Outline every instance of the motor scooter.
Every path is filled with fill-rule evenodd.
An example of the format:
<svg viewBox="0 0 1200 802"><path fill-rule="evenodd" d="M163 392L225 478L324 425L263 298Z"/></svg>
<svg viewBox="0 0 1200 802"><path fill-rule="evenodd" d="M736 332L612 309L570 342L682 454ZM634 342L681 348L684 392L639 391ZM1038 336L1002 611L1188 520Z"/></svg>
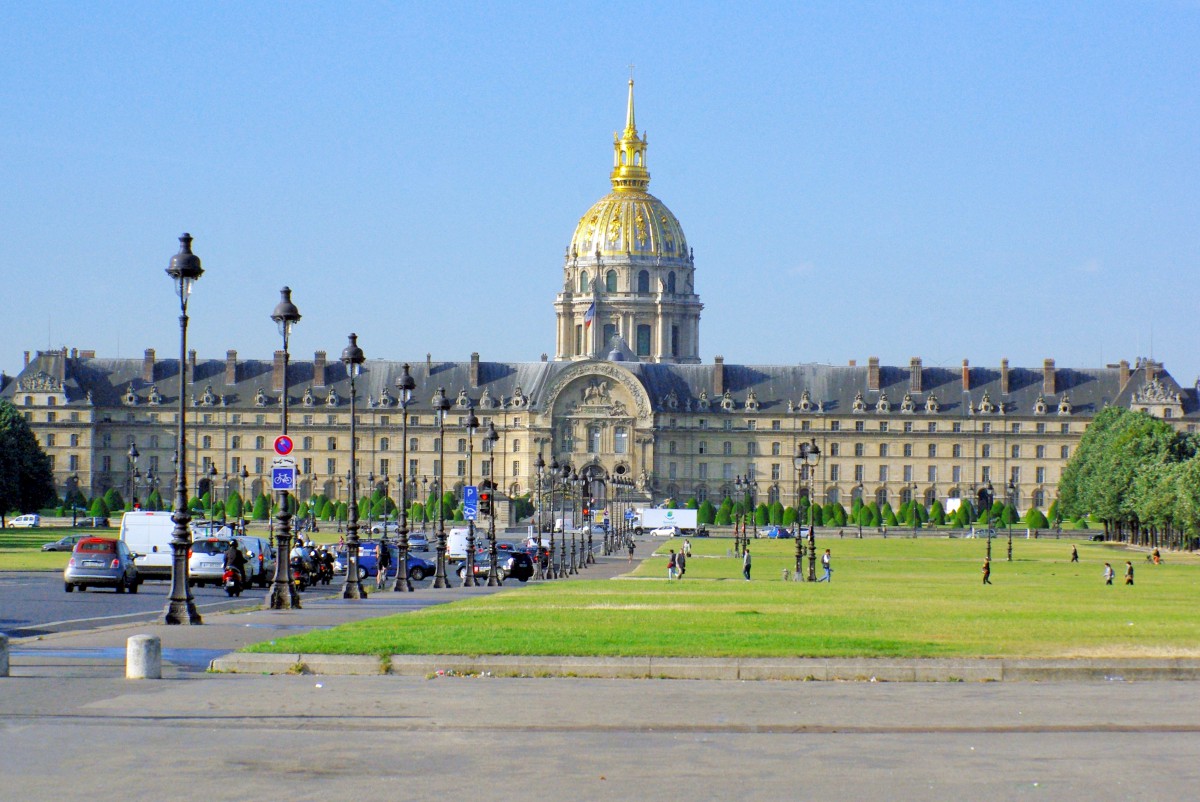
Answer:
<svg viewBox="0 0 1200 802"><path fill-rule="evenodd" d="M243 579L241 573L232 567L225 568L223 576L223 586L228 596L233 597L239 597L243 587Z"/></svg>
<svg viewBox="0 0 1200 802"><path fill-rule="evenodd" d="M304 562L300 557L296 556L291 558L290 563L291 574L292 580L299 591L303 591L311 582L311 578L308 570Z"/></svg>

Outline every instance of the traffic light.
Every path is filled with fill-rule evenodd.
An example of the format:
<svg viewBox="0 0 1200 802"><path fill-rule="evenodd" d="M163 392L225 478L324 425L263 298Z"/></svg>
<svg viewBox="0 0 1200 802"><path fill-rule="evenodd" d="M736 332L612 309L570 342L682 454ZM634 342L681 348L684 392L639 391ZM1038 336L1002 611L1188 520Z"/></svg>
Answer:
<svg viewBox="0 0 1200 802"><path fill-rule="evenodd" d="M492 513L492 497L490 491L485 490L479 493L479 508L481 514L490 516Z"/></svg>
<svg viewBox="0 0 1200 802"><path fill-rule="evenodd" d="M590 521L590 509L585 506L582 509L582 516L584 521L586 522Z"/></svg>

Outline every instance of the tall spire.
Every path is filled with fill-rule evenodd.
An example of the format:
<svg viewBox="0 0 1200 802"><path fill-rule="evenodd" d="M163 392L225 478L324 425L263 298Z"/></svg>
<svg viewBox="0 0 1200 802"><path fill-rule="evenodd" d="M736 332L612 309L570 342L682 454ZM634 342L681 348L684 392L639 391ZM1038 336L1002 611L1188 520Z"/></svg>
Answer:
<svg viewBox="0 0 1200 802"><path fill-rule="evenodd" d="M636 130L634 104L634 82L632 76L632 67L631 70L631 76L628 83L628 95L627 116L625 128L625 135L632 133L636 136Z"/></svg>
<svg viewBox="0 0 1200 802"><path fill-rule="evenodd" d="M628 98L626 124L623 132L614 135L614 165L611 177L612 184L615 191L645 191L650 178L646 165L647 139L643 136L639 137L636 126L634 108L634 84L631 67L631 74L628 85Z"/></svg>

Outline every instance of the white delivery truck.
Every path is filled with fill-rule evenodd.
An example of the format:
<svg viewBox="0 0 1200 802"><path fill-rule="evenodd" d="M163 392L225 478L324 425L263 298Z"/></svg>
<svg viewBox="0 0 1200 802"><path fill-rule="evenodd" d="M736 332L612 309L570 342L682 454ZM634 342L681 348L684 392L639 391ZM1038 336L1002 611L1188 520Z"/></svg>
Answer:
<svg viewBox="0 0 1200 802"><path fill-rule="evenodd" d="M665 526L673 526L678 528L682 534L694 534L697 528L697 510L688 509L644 508L638 510L635 527L638 534Z"/></svg>
<svg viewBox="0 0 1200 802"><path fill-rule="evenodd" d="M135 560L140 579L170 579L172 570L172 550L170 545L175 525L170 511L132 511L124 513L120 527L120 538L130 550L138 555Z"/></svg>
<svg viewBox="0 0 1200 802"><path fill-rule="evenodd" d="M448 560L455 561L465 560L467 552L467 545L469 530L467 527L455 527L448 530L446 551ZM479 532L477 528L476 535L478 547Z"/></svg>

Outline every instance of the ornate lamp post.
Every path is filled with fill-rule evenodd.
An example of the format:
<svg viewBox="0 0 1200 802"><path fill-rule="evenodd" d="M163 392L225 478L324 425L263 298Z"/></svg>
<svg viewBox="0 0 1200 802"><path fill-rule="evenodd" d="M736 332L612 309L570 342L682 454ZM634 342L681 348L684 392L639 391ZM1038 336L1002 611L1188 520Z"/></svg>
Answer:
<svg viewBox="0 0 1200 802"><path fill-rule="evenodd" d="M913 536L915 539L918 535L919 521L917 510L918 486L916 482L913 482L910 487L910 516L912 520Z"/></svg>
<svg viewBox="0 0 1200 802"><path fill-rule="evenodd" d="M855 488L857 491L860 502L860 507L859 514L856 516L858 525L858 539L862 539L862 514L861 516L862 507L865 507L864 492L864 487L862 482L860 481Z"/></svg>
<svg viewBox="0 0 1200 802"><path fill-rule="evenodd" d="M439 387L431 403L437 419L439 432L439 450L437 486L438 492L438 519L435 576L433 588L450 588L447 576L447 544L444 523L444 494L443 490L444 470L444 448L445 416L450 407L450 402L445 396L443 387Z"/></svg>
<svg viewBox="0 0 1200 802"><path fill-rule="evenodd" d="M301 607L298 590L291 584L289 558L291 547L291 515L286 489L278 492L278 511L275 521L276 570L267 604L272 609L297 609ZM281 298L271 315L271 319L276 323L282 338L283 356L281 434L286 435L288 430L288 367L290 359L289 346L290 334L295 325L301 318L298 308L291 302L291 289L285 286L281 290Z"/></svg>
<svg viewBox="0 0 1200 802"><path fill-rule="evenodd" d="M991 523L991 508L994 497L994 492L992 484L989 480L985 486L979 490L978 497L981 507L987 510L987 516L985 520L986 533L986 557L990 563L992 553L992 539L993 529Z"/></svg>
<svg viewBox="0 0 1200 802"><path fill-rule="evenodd" d="M246 528L245 520L246 486L246 482L249 477L249 473L244 464L240 474L240 479L239 490L241 498L241 512L238 518L238 528L239 534L245 534Z"/></svg>
<svg viewBox="0 0 1200 802"><path fill-rule="evenodd" d="M586 539L587 543L585 559L583 561L583 566L586 567L596 562L594 551L592 529L592 521L595 517L594 502L595 500L592 494L593 489L590 482L585 479L584 481L588 488L589 515L585 523L587 527L587 532ZM583 541L581 535L581 547ZM583 498L581 494L581 503Z"/></svg>
<svg viewBox="0 0 1200 802"><path fill-rule="evenodd" d="M559 577L566 579L572 573L567 558L568 505L570 501L570 477L572 469L569 463L564 462L559 469L562 497L562 529L560 543L560 562Z"/></svg>
<svg viewBox="0 0 1200 802"><path fill-rule="evenodd" d="M1005 515L1008 533L1007 554L1007 561L1011 563L1013 550L1012 531L1012 525L1008 515L1008 510L1006 507ZM1017 493L1017 489L1014 482L1010 480L1007 486L1007 500L1008 506L1014 506L1014 500Z"/></svg>
<svg viewBox="0 0 1200 802"><path fill-rule="evenodd" d="M421 476L421 498L424 500L423 503L427 504L428 500L428 478L425 476ZM426 514L422 516L421 527L422 532L426 532L426 524L428 510L426 506Z"/></svg>
<svg viewBox="0 0 1200 802"><path fill-rule="evenodd" d="M376 486L376 478L372 469L368 476L367 500L368 512L368 525L367 530L369 535L374 533L373 520L373 505L372 501Z"/></svg>
<svg viewBox="0 0 1200 802"><path fill-rule="evenodd" d="M72 513L72 528L76 527L77 519L77 505L75 500L75 496L79 491L80 478L76 472L68 480L69 489L67 493Z"/></svg>
<svg viewBox="0 0 1200 802"><path fill-rule="evenodd" d="M539 577L544 580L550 577L549 573L552 568L552 562L547 559L547 566L543 568L541 559L542 553L542 537L544 516L543 503L543 489L546 465L543 455L540 451L534 463L537 488L537 511L535 523L537 546L537 553Z"/></svg>
<svg viewBox="0 0 1200 802"><path fill-rule="evenodd" d="M488 453L492 454L491 462L492 490L491 508L489 518L488 549L489 568L487 586L491 587L503 585L498 573L498 559L497 542L495 526L498 503L495 492L497 485L495 481L496 471L495 445L499 440L499 436L494 426L494 421L489 421L487 430L484 435L485 447Z"/></svg>
<svg viewBox="0 0 1200 802"><path fill-rule="evenodd" d="M131 508L136 508L136 477L138 476L137 465L140 455L135 444L131 444L128 453L128 458L130 462L130 502Z"/></svg>
<svg viewBox="0 0 1200 802"><path fill-rule="evenodd" d="M554 495L560 475L561 469L552 448L552 460L550 464L548 477L550 496L551 512L548 578L553 579L562 578L559 568L562 564L556 567L555 535L557 507L555 503Z"/></svg>
<svg viewBox="0 0 1200 802"><path fill-rule="evenodd" d="M343 351L341 360L345 366L350 379L350 455L349 484L350 500L348 514L346 546L347 550L347 573L342 595L343 599L362 599L367 597L367 592L363 589L359 575L358 564L359 551L357 482L356 379L365 360L364 353L357 343L357 335L351 332L347 346Z"/></svg>
<svg viewBox="0 0 1200 802"><path fill-rule="evenodd" d="M474 587L478 585L475 575L475 551L476 547L475 524L475 518L478 514L478 505L475 515L468 519L468 532L463 587ZM473 437L479 427L480 423L471 404L468 408L465 424L468 435L468 486L474 486L473 467ZM495 433L493 428L490 433Z"/></svg>
<svg viewBox="0 0 1200 802"><path fill-rule="evenodd" d="M175 525L171 541L172 555L172 585L163 621L167 624L202 624L202 619L197 610L188 584L188 553L191 541L188 525L191 517L187 509L185 457L186 453L186 412L185 389L187 328L188 320L187 309L189 296L193 286L203 273L200 259L193 254L191 249L192 237L185 232L179 239L181 245L179 253L172 257L166 272L175 284L180 301L180 319L179 398L177 436L176 490L172 520Z"/></svg>
<svg viewBox="0 0 1200 802"><path fill-rule="evenodd" d="M816 466L820 458L820 450L814 439L809 443L799 443L797 456L793 459L796 470L807 474L809 506L808 553L808 559L809 565L807 579L811 582L816 582L815 567L816 556L815 547L814 475ZM796 568L797 572L801 571L802 545L799 541L802 533L797 533L797 561Z"/></svg>
<svg viewBox="0 0 1200 802"><path fill-rule="evenodd" d="M209 492L210 500L209 519L210 523L209 530L210 534L215 532L214 526L216 519L216 500L217 494L216 487L216 483L218 472L214 462L209 464L209 470L206 472L209 480Z"/></svg>
<svg viewBox="0 0 1200 802"><path fill-rule="evenodd" d="M583 480L573 469L569 480L575 491L572 503L572 521L570 574L578 574L579 562L576 544L578 530L577 519L575 515L575 501L579 502L580 509L582 509L582 496ZM583 544L580 543L580 550Z"/></svg>
<svg viewBox="0 0 1200 802"><path fill-rule="evenodd" d="M402 456L401 469L398 479L400 490L400 501L398 522L399 546L398 565L403 566L403 570L398 569L393 591L402 592L414 592L407 570L409 547L408 533L407 496L408 481L407 472L407 454L408 440L407 436L408 410L415 387L415 381L410 373L410 364L404 363L402 370L402 375L395 383L399 396L399 400L402 416Z"/></svg>

